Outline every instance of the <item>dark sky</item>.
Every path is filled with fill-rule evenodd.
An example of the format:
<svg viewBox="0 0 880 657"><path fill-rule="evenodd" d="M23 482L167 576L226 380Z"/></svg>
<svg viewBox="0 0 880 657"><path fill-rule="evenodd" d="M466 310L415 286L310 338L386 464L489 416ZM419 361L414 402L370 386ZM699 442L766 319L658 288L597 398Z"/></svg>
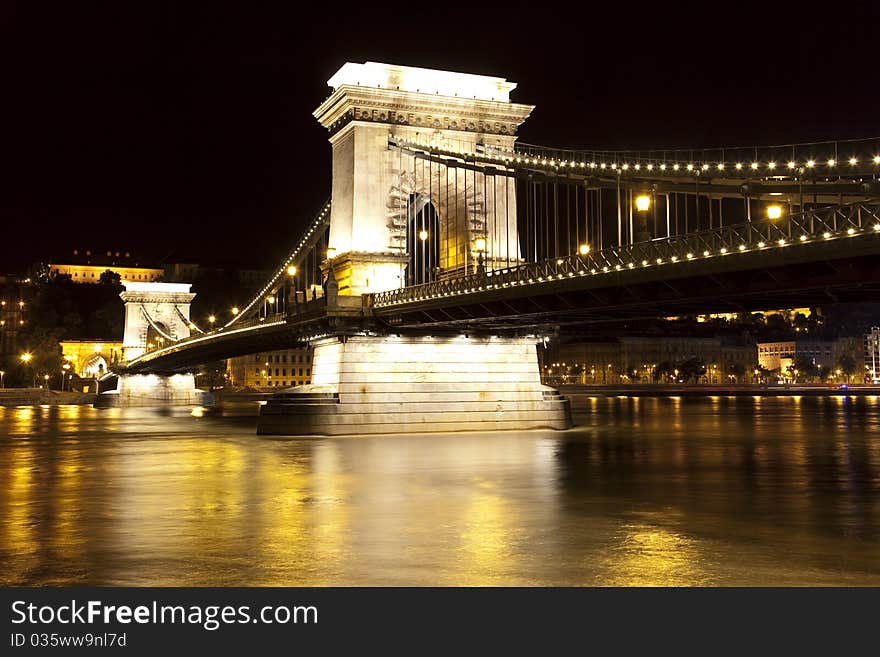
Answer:
<svg viewBox="0 0 880 657"><path fill-rule="evenodd" d="M66 2L47 5L32 1L0 4L0 65L2 141L0 148L0 274L75 248L122 249L160 258L174 251L185 257L236 261L249 266L273 266L330 192L328 136L310 114L329 92L325 82L344 61L379 61L503 76L519 83L512 99L538 106L520 134L524 141L549 145L607 148L687 147L781 143L819 139L880 136L877 29L880 23L879 3L827 3L820 14L804 3L576 3L465 3L362 2L354 9L338 3L284 3L281 9L255 8L259 3Z"/></svg>

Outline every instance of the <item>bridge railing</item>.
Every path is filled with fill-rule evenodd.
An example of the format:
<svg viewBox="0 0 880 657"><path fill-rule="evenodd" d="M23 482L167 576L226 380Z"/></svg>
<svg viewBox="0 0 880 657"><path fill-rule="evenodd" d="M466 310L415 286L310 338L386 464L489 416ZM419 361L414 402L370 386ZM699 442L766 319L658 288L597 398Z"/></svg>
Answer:
<svg viewBox="0 0 880 657"><path fill-rule="evenodd" d="M586 255L575 254L489 271L475 271L467 275L373 294L369 300L373 308L380 308L429 300L576 277L612 274L626 270L733 255L740 253L787 247L796 244L852 237L868 233L880 234L880 202L874 201L814 208L775 222L766 220L715 228L668 238L662 238L602 249Z"/></svg>

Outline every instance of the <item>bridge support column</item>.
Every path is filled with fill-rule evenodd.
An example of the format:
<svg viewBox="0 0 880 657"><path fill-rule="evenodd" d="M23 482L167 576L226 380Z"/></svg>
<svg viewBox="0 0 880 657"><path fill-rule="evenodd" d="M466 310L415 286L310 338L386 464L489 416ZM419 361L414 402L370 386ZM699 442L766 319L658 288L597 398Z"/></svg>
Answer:
<svg viewBox="0 0 880 657"><path fill-rule="evenodd" d="M194 375L188 374L159 375L155 374L123 374L119 376L116 390L100 394L95 405L104 406L118 405L123 406L184 405L209 405L213 403L213 396L208 392L196 388Z"/></svg>
<svg viewBox="0 0 880 657"><path fill-rule="evenodd" d="M346 338L327 338L315 342L311 385L292 388L275 394L261 410L257 433L273 435L331 435L485 430L564 429L571 426L570 404L557 391L541 384L535 342L524 338L503 338L358 336Z"/></svg>

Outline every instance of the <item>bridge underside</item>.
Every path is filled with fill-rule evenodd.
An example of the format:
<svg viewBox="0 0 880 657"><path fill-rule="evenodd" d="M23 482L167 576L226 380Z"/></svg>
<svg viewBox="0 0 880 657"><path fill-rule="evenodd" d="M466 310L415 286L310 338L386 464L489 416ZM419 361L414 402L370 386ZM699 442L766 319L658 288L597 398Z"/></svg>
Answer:
<svg viewBox="0 0 880 657"><path fill-rule="evenodd" d="M217 334L207 339L190 341L131 363L125 372L169 374L192 371L205 362L301 345L328 335L457 335L465 332L480 335L515 336L582 324L628 321L635 319L718 312L746 312L774 308L808 306L845 302L880 301L880 234L857 240L843 240L834 244L816 243L669 264L658 266L583 276L556 275L540 283L487 290L373 309L362 308L359 298L339 298L348 305L342 309L328 308L322 299L307 304L300 313L248 328Z"/></svg>
<svg viewBox="0 0 880 657"><path fill-rule="evenodd" d="M403 304L375 310L375 316L393 331L451 329L492 332L545 330L549 327L720 312L743 312L786 307L804 307L843 302L880 301L880 259L878 255L879 235L856 244L845 241L832 246L820 243L742 254L733 254L701 260L665 264L665 274L658 275L658 267L626 269L597 276L558 274L538 284L510 287Z"/></svg>

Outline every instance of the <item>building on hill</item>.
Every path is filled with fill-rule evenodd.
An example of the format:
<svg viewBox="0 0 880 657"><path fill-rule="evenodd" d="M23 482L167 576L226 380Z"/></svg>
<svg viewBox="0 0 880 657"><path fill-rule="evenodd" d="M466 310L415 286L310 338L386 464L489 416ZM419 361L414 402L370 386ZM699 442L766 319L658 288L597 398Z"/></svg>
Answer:
<svg viewBox="0 0 880 657"><path fill-rule="evenodd" d="M152 282L162 280L165 274L164 269L145 265L126 251L97 251L74 249L70 255L54 260L48 265L51 276L68 275L73 283L98 283L103 273L108 270L118 274L122 281Z"/></svg>

